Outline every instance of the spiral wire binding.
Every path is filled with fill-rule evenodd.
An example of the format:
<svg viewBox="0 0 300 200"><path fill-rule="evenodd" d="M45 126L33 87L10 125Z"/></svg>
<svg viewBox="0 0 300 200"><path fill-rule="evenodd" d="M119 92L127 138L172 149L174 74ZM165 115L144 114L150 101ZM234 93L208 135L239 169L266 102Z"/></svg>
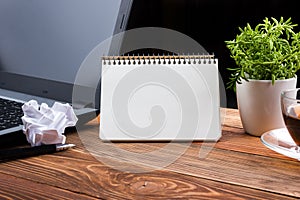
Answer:
<svg viewBox="0 0 300 200"><path fill-rule="evenodd" d="M133 65L139 64L137 65L155 64L153 65L160 64L170 64L168 65L175 64L216 64L217 60L214 55L154 55L150 55L144 56L146 55L139 56L141 55L135 56L124 55L122 56L102 56L103 64L106 65L120 65L124 64Z"/></svg>

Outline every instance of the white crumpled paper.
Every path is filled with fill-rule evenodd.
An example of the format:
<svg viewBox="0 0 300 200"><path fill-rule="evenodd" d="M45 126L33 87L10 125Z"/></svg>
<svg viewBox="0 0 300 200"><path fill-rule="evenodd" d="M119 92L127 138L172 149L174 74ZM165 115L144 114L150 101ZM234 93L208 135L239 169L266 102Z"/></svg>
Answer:
<svg viewBox="0 0 300 200"><path fill-rule="evenodd" d="M60 143L64 144L66 139L66 138L63 134L66 127L75 126L78 119L75 114L72 108L69 104L64 104L55 102L52 107L48 107L48 105L44 103L40 105L35 100L31 100L23 105L22 108L24 115L22 118L23 124L23 131L27 138L27 141L33 146L38 146L42 144L56 144Z"/></svg>

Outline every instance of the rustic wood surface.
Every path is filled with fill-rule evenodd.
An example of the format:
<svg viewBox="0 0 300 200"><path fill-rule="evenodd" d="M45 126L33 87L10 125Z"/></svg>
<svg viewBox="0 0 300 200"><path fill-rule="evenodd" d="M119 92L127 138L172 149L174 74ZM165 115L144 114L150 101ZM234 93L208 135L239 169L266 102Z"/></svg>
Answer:
<svg viewBox="0 0 300 200"><path fill-rule="evenodd" d="M223 135L218 143L194 142L188 145L184 143L177 143L171 144L163 142L159 143L103 143L98 139L99 125L96 119L79 131L67 134L67 142L77 144L76 148L53 154L0 163L0 199L291 199L300 197L300 162L276 153L268 149L260 142L260 138L247 135L243 130L237 110L226 109L226 116L222 127ZM184 153L176 160L165 167L161 166L180 151ZM120 149L130 154L124 155Z"/></svg>

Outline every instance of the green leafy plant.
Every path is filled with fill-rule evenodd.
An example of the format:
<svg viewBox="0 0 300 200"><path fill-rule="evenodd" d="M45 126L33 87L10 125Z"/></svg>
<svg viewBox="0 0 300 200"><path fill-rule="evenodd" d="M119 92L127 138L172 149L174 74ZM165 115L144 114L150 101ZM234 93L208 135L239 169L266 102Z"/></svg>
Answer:
<svg viewBox="0 0 300 200"><path fill-rule="evenodd" d="M246 27L238 29L242 32L232 41L225 41L227 48L230 50L231 56L235 61L237 66L236 68L228 68L228 70L232 71L228 87L235 89L235 84L240 83L242 79L246 80L250 79L263 80L272 80L272 84L274 84L275 80L288 79L296 76L296 72L300 69L300 32L296 33L292 30L298 24L293 24L290 17L286 22L281 16L280 22L274 18L269 19L265 18L262 23L259 24L253 29L248 22Z"/></svg>

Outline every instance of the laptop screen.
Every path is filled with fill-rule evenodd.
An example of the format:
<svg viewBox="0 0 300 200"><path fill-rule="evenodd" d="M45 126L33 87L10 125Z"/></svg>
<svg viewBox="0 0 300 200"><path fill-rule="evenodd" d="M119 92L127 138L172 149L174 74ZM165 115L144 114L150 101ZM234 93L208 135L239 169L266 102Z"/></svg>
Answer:
<svg viewBox="0 0 300 200"><path fill-rule="evenodd" d="M130 7L130 1L114 0L53 0L49 1L33 0L0 0L0 87L6 89L33 94L39 96L50 97L62 101L71 102L72 85L75 80L76 74L81 64L85 58L94 47L120 30L115 30L115 26L122 30L122 27L115 25L122 14L120 10L124 12ZM91 86L97 85L96 80L92 80ZM121 9L122 6L126 8Z"/></svg>

